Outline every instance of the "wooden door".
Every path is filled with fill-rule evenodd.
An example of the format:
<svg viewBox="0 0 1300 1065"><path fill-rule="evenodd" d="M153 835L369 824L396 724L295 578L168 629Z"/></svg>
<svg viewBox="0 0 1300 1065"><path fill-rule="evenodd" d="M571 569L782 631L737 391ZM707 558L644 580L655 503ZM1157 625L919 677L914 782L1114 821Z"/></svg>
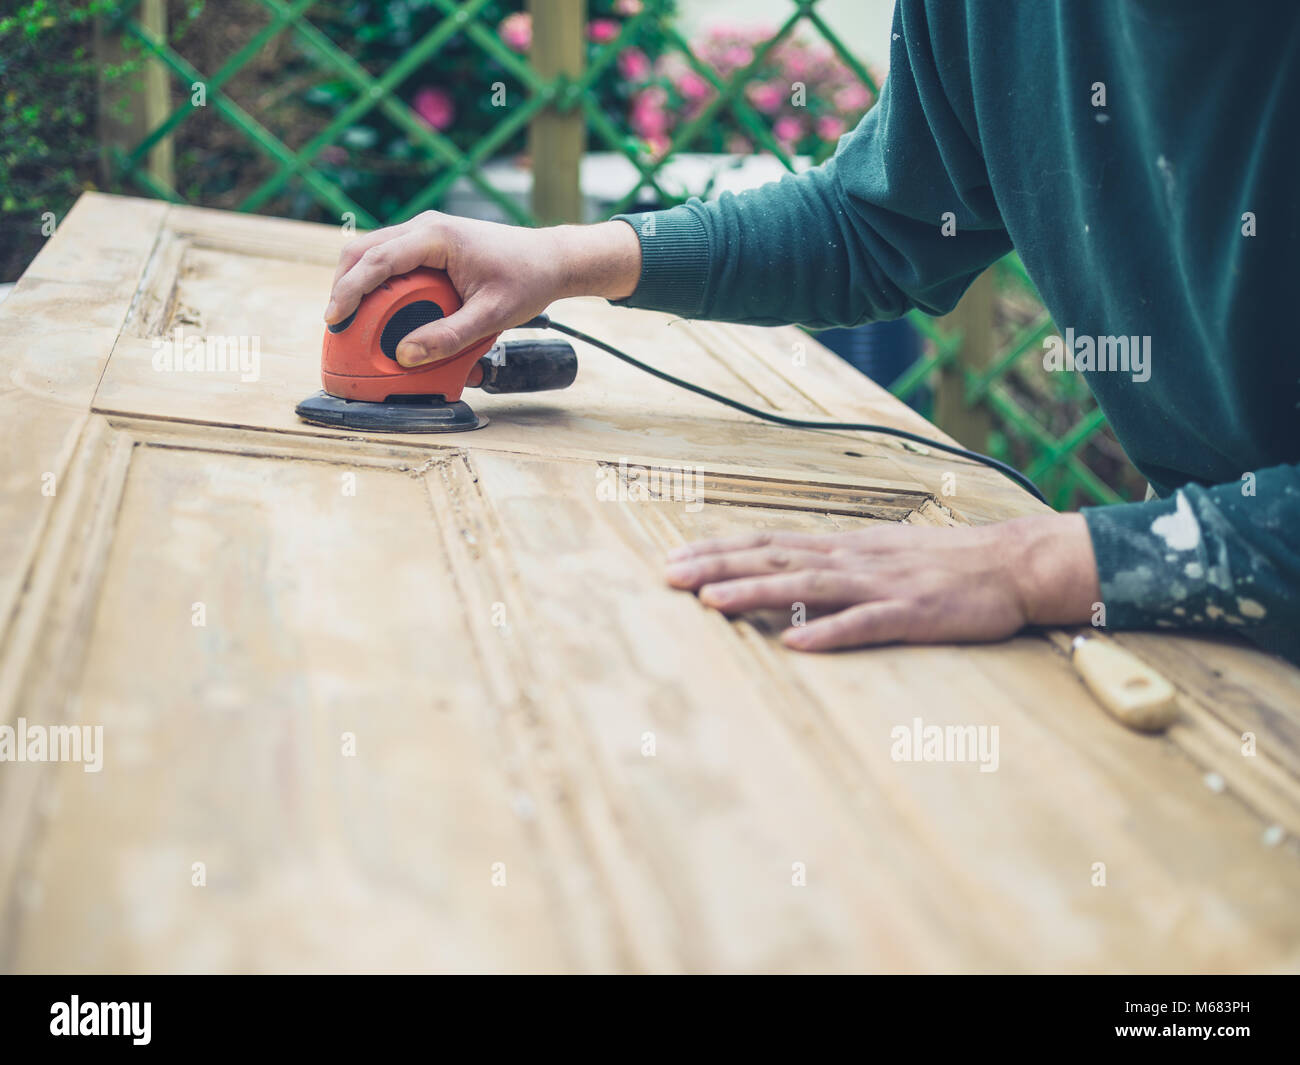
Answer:
<svg viewBox="0 0 1300 1065"><path fill-rule="evenodd" d="M82 199L0 310L3 431L0 722L102 727L102 762L0 762L0 958L6 971L502 970L623 971L1279 969L1300 959L1297 671L1250 650L1209 640L1126 638L1180 686L1184 719L1161 740L1126 733L1090 700L1054 639L1032 634L991 648L889 648L820 657L787 652L771 638L776 619L726 620L661 582L663 552L688 538L756 527L832 531L881 522L964 523L1030 512L1036 505L998 475L861 434L799 432L756 423L584 349L578 383L564 394L468 397L492 424L470 435L374 437L303 425L292 406L318 385L320 316L342 234L326 228L91 194ZM748 330L568 301L552 314L728 395L812 417L860 418L937 432L795 330ZM914 722L1000 729L999 768L895 762L890 730ZM178 332L257 348L257 367L168 364ZM1239 732L1256 733L1259 756L1241 758Z"/></svg>

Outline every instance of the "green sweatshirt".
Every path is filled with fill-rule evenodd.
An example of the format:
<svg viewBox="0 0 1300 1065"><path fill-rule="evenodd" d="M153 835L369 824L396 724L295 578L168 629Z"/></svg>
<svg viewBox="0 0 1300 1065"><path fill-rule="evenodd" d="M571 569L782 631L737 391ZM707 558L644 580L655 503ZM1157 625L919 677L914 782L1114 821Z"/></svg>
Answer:
<svg viewBox="0 0 1300 1065"><path fill-rule="evenodd" d="M1217 0L898 0L893 25L890 72L878 103L823 166L746 193L625 218L639 233L644 267L629 304L694 317L763 324L849 325L898 317L911 308L945 314L984 267L1016 248L1071 350L1044 349L1045 366L1084 373L1114 432L1159 496L1149 502L1085 508L1110 629L1172 627L1242 631L1269 649L1300 663L1300 364L1291 313L1300 293L1300 3L1244 0L1226 7Z"/></svg>

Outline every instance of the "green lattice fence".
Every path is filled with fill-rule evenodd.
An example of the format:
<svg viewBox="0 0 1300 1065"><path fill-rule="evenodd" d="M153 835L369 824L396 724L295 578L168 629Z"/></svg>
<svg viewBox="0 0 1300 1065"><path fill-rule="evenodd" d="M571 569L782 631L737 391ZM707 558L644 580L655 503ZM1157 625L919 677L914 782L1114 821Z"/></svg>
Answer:
<svg viewBox="0 0 1300 1065"><path fill-rule="evenodd" d="M158 164L160 145L177 148L176 173L185 170L187 123L206 122L205 143L227 143L236 170L219 205L245 210L354 221L363 228L389 224L443 203L455 184L468 182L509 220L536 225L538 212L495 187L483 165L505 151L518 151L529 129L543 130L542 118L579 125L589 149L620 153L637 175L611 213L648 200L667 206L679 199L663 180L664 167L681 153L701 150L724 124L792 170L794 146L752 100L748 91L778 49L812 36L874 99L876 78L826 23L819 0L790 0L789 18L725 70L701 58L676 25L673 0L606 0L600 43L586 46L584 60L545 77L538 70L558 68L554 58L506 45L501 15L523 5L502 0L396 0L363 8L382 12L383 24L361 26L362 39L400 42L392 62L357 61L332 34L348 17L348 0L237 0L246 15L239 31L218 40L192 32L206 16L202 3L125 0L106 32L138 48L170 77L170 97L135 108L150 117L137 136L109 147L117 186L178 202L204 199ZM960 328L914 313L913 321L927 339L927 355L891 386L905 400L936 381L970 410L989 413L987 438L962 440L1019 464L1058 506L1114 501L1137 494L1140 485L1079 377L1041 370L1041 341L1054 328L1015 255L993 267L997 305L995 357L972 366ZM647 46L693 74L704 95L655 146L637 136L604 90L626 50ZM484 99L497 88L511 103L496 110L468 145L411 106L412 81L431 69L480 80ZM397 134L390 144L398 194L367 200L335 161L341 144L378 124ZM272 128L281 82L329 99L332 110L290 130ZM581 32L584 0L533 0L537 18L570 16ZM260 81L234 92L273 52L278 60ZM812 151L815 159L831 151L829 140ZM549 145L532 140L534 156Z"/></svg>

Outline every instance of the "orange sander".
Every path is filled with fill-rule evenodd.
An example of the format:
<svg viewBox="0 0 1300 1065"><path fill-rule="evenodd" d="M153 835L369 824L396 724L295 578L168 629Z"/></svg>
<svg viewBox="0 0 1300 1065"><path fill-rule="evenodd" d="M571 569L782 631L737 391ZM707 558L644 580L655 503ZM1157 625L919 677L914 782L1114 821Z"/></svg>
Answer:
<svg viewBox="0 0 1300 1065"><path fill-rule="evenodd" d="M322 348L322 382L325 389L301 401L295 410L306 422L356 430L417 433L469 431L486 426L488 419L476 414L460 397L465 387L479 387L489 393L518 393L562 389L573 383L577 373L577 356L571 344L559 339L500 341L498 334L483 338L451 357L409 369L396 362L396 347L408 334L459 309L462 301L445 272L424 267L393 277L365 296L350 317L327 327Z"/></svg>

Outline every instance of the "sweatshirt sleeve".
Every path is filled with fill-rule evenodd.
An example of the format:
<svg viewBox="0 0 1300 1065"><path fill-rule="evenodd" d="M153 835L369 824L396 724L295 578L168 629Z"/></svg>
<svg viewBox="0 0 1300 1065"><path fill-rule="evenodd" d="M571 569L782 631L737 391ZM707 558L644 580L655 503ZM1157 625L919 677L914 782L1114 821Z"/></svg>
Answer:
<svg viewBox="0 0 1300 1065"><path fill-rule="evenodd" d="M642 268L638 286L624 304L691 317L769 325L796 323L818 328L897 318L914 307L935 315L948 312L979 273L1011 249L1010 240L994 201L975 125L968 70L938 72L922 5L901 5L895 13L890 72L877 104L839 144L835 155L821 166L738 195L729 193L707 203L695 198L666 211L616 216L634 227L641 243Z"/></svg>
<svg viewBox="0 0 1300 1065"><path fill-rule="evenodd" d="M1140 503L1083 508L1098 565L1107 629L1174 628L1239 631L1267 649L1296 661L1300 658L1300 541L1293 531L1300 526L1300 466L1281 465L1243 475L1241 482L1213 486L1185 485L1167 498Z"/></svg>

